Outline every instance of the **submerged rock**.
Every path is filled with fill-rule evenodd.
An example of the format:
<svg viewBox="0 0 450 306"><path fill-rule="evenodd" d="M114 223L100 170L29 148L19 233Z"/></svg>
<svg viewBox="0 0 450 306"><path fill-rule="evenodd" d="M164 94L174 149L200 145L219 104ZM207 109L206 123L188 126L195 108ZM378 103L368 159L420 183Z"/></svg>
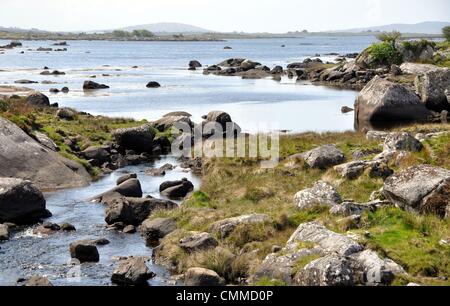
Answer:
<svg viewBox="0 0 450 306"><path fill-rule="evenodd" d="M148 82L146 86L148 88L158 88L162 86L157 82L153 81L152 81L150 82Z"/></svg>
<svg viewBox="0 0 450 306"><path fill-rule="evenodd" d="M83 90L91 90L102 89L106 89L110 88L110 87L104 84L100 84L92 81L85 81L83 85Z"/></svg>

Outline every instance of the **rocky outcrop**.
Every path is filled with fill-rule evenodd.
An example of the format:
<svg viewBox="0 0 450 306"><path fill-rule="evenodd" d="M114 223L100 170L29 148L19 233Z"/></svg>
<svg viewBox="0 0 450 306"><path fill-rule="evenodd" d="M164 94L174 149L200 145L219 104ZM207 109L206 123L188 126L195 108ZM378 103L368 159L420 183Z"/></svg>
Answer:
<svg viewBox="0 0 450 306"><path fill-rule="evenodd" d="M93 90L102 89L106 89L110 88L110 87L104 84L100 84L92 81L85 81L83 85L83 90Z"/></svg>
<svg viewBox="0 0 450 306"><path fill-rule="evenodd" d="M202 233L196 233L190 236L184 238L180 240L180 245L179 243L180 248L189 253L211 249L215 248L218 244L217 240L208 233L204 232Z"/></svg>
<svg viewBox="0 0 450 306"><path fill-rule="evenodd" d="M425 103L426 107L431 110L438 112L445 110L450 111L450 104L447 99L446 91L450 91L450 69L440 69L438 70L430 71L425 73L421 75L416 76L415 83L415 88L417 93L421 98L422 102Z"/></svg>
<svg viewBox="0 0 450 306"><path fill-rule="evenodd" d="M167 235L176 230L176 223L174 219L170 218L158 218L154 219L148 219L143 222L140 228L142 235L145 239L148 245L155 246L159 243L159 239L163 238Z"/></svg>
<svg viewBox="0 0 450 306"><path fill-rule="evenodd" d="M312 168L326 169L343 162L345 158L343 152L334 145L329 143L329 145L325 145L306 152L298 156L304 159L307 164Z"/></svg>
<svg viewBox="0 0 450 306"><path fill-rule="evenodd" d="M374 251L364 250L363 246L346 236L333 232L316 222L301 224L288 241L285 247L280 251L267 256L251 278L252 282L264 277L282 280L289 284L294 284L308 286L338 286L361 285L389 285L396 274L404 274L405 272L401 267L389 259L380 259Z"/></svg>
<svg viewBox="0 0 450 306"><path fill-rule="evenodd" d="M151 125L147 124L139 127L127 128L119 129L113 132L113 136L116 142L119 146L125 150L133 150L137 152L147 152L151 153L153 149L153 142L155 135L155 131Z"/></svg>
<svg viewBox="0 0 450 306"><path fill-rule="evenodd" d="M143 257L129 257L120 259L118 267L114 270L111 279L112 282L119 285L133 285L131 286L147 285L147 281L155 276L155 274L149 270L146 264L147 259Z"/></svg>
<svg viewBox="0 0 450 306"><path fill-rule="evenodd" d="M249 215L244 215L230 218L215 222L210 226L210 231L218 234L221 238L225 238L229 236L233 232L235 228L241 225L248 225L259 224L263 223L270 222L270 217L264 214L251 214Z"/></svg>
<svg viewBox="0 0 450 306"><path fill-rule="evenodd" d="M49 213L46 209L46 202L42 193L29 181L25 181L21 179L11 178L0 178L0 223L9 222L20 224L26 224L38 222L41 219L49 216Z"/></svg>
<svg viewBox="0 0 450 306"><path fill-rule="evenodd" d="M341 197L334 187L330 184L324 181L320 181L315 183L313 187L298 192L294 197L294 203L296 207L301 210L306 210L311 208L315 206L332 206L337 204L342 201Z"/></svg>
<svg viewBox="0 0 450 306"><path fill-rule="evenodd" d="M98 262L99 260L99 254L95 242L88 240L80 240L82 241L77 241L70 244L69 248L71 257L72 258L78 259L81 263L88 262Z"/></svg>
<svg viewBox="0 0 450 306"><path fill-rule="evenodd" d="M402 85L398 84L376 77L359 93L355 103L355 119L358 123L365 122L378 122L401 121L405 121L426 120L431 114L416 94Z"/></svg>
<svg viewBox="0 0 450 306"><path fill-rule="evenodd" d="M196 267L188 269L184 276L184 284L187 286L224 286L226 281L222 278L214 271L202 268L194 268Z"/></svg>
<svg viewBox="0 0 450 306"><path fill-rule="evenodd" d="M382 192L385 197L393 203L405 209L417 211L421 213L433 213L443 217L449 217L450 193L450 171L445 169L428 165L418 165L407 169L391 176L385 181Z"/></svg>
<svg viewBox="0 0 450 306"><path fill-rule="evenodd" d="M174 209L179 206L175 203L169 201L152 198L141 198L123 197L118 199L113 200L110 205L106 209L106 215L105 219L106 223L112 225L117 223L121 223L125 225L139 225L151 215L154 210L163 210Z"/></svg>
<svg viewBox="0 0 450 306"><path fill-rule="evenodd" d="M79 187L87 185L90 180L90 176L82 165L62 157L53 151L43 146L29 136L18 127L9 121L0 117L0 177L15 177L31 181L37 188L44 189L53 189Z"/></svg>

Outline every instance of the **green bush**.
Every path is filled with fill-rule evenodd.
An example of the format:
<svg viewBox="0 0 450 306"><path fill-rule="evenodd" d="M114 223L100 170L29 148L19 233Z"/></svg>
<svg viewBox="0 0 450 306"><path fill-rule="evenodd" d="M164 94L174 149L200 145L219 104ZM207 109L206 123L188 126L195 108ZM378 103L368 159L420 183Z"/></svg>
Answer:
<svg viewBox="0 0 450 306"><path fill-rule="evenodd" d="M446 39L446 40L450 42L450 26L446 26L448 27L444 27L442 30L443 34Z"/></svg>
<svg viewBox="0 0 450 306"><path fill-rule="evenodd" d="M394 45L388 42L380 42L382 43L374 44L369 49L370 54L373 58L375 64L380 65L384 65L401 64L403 60L403 57L401 53L397 51Z"/></svg>

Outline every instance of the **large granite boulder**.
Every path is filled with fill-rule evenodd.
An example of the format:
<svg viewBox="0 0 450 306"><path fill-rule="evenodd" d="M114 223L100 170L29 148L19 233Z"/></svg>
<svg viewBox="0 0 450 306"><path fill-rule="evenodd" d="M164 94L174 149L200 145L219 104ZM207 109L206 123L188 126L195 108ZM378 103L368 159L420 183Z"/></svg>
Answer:
<svg viewBox="0 0 450 306"><path fill-rule="evenodd" d="M11 178L0 178L0 223L5 222L9 222L21 224L25 224L38 222L41 219L50 215L46 209L46 202L42 193L29 181L25 181L21 179Z"/></svg>
<svg viewBox="0 0 450 306"><path fill-rule="evenodd" d="M407 169L391 176L385 181L382 192L385 197L393 203L405 209L417 211L421 213L433 213L443 217L450 217L449 213L450 199L450 170L445 169L428 165L418 165Z"/></svg>
<svg viewBox="0 0 450 306"><path fill-rule="evenodd" d="M90 180L90 176L82 165L74 161L63 158L55 152L43 146L36 141L14 124L0 116L0 177L14 177L29 180L39 189L52 189L69 188L86 186Z"/></svg>
<svg viewBox="0 0 450 306"><path fill-rule="evenodd" d="M155 135L155 131L150 124L146 124L139 127L125 128L114 131L113 136L115 140L119 146L126 150L133 150L137 152L147 152L151 153L153 149L153 142Z"/></svg>
<svg viewBox="0 0 450 306"><path fill-rule="evenodd" d="M431 114L413 91L409 90L405 86L388 81L376 76L364 88L359 94L355 103L355 118L357 122L378 122L403 121L426 120Z"/></svg>
<svg viewBox="0 0 450 306"><path fill-rule="evenodd" d="M421 75L429 72L439 70L440 68L434 65L428 64L424 64L414 63L406 62L408 63L403 63L400 67L401 70L403 74Z"/></svg>
<svg viewBox="0 0 450 306"><path fill-rule="evenodd" d="M450 69L441 69L427 72L421 75L416 76L415 83L415 88L417 93L421 98L422 102L425 103L426 107L434 111L440 112L443 110L450 110L450 104L447 99L446 91L450 91Z"/></svg>
<svg viewBox="0 0 450 306"><path fill-rule="evenodd" d="M142 285L147 285L148 280L155 276L155 274L149 270L146 264L147 260L145 257L129 257L120 260L117 268L113 272L111 279L112 282L119 285L135 285L133 286Z"/></svg>
<svg viewBox="0 0 450 306"><path fill-rule="evenodd" d="M301 210L309 209L315 206L332 206L337 204L342 201L341 197L334 187L330 184L326 182L322 181L317 181L313 187L299 191L294 197L294 203L297 208Z"/></svg>
<svg viewBox="0 0 450 306"><path fill-rule="evenodd" d="M300 157L304 159L307 164L312 168L326 169L339 164L343 162L345 158L343 152L334 145L330 144L328 145L324 145L301 154Z"/></svg>

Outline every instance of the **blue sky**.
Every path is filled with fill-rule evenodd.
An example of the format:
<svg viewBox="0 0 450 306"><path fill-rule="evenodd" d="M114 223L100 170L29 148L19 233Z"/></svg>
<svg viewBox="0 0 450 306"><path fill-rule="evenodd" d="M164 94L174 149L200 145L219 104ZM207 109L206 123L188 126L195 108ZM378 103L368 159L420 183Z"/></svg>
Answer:
<svg viewBox="0 0 450 306"><path fill-rule="evenodd" d="M423 21L450 21L450 0L285 0L128 0L41 0L37 1L23 0L0 0L0 26L15 26L25 28L38 28L48 30L87 30L108 29L140 24L160 22L178 22L191 24L217 31L278 32L307 29L311 31L342 29L396 23L415 23Z"/></svg>

